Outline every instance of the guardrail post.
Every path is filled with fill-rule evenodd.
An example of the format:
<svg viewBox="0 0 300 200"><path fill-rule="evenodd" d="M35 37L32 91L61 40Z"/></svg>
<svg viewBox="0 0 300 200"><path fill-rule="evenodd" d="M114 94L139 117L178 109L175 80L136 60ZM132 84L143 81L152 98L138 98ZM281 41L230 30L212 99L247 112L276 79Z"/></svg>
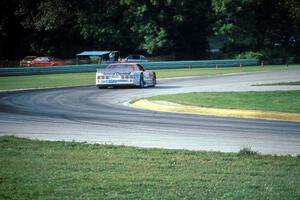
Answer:
<svg viewBox="0 0 300 200"><path fill-rule="evenodd" d="M264 67L264 62L262 61L261 63L261 67Z"/></svg>
<svg viewBox="0 0 300 200"><path fill-rule="evenodd" d="M242 69L243 68L243 64L241 62L240 64L240 68Z"/></svg>
<svg viewBox="0 0 300 200"><path fill-rule="evenodd" d="M218 69L218 64L216 64L216 69Z"/></svg>

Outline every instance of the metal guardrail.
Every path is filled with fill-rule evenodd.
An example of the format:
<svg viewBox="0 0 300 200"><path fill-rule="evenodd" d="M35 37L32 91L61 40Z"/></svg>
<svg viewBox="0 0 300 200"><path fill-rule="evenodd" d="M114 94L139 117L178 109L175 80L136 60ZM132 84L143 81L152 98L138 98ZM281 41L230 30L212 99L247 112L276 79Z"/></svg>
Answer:
<svg viewBox="0 0 300 200"><path fill-rule="evenodd" d="M28 75L47 74L52 74L67 73L71 73L90 72L96 72L97 67L98 68L103 68L107 65L105 64L88 64L84 65L77 65L59 66L39 67L35 67L5 68L0 68L0 76L5 76L24 75Z"/></svg>
<svg viewBox="0 0 300 200"><path fill-rule="evenodd" d="M173 61L151 62L146 62L142 63L146 69L165 69L186 68L201 68L224 67L229 67L242 66L240 65L247 66L258 65L258 60L254 59L232 59L230 60L214 60L192 61ZM28 75L45 74L71 73L90 72L96 72L96 68L105 68L108 64L86 64L82 65L77 65L61 66L41 67L37 67L15 68L0 68L0 76Z"/></svg>
<svg viewBox="0 0 300 200"><path fill-rule="evenodd" d="M173 61L157 62L153 62L143 63L146 69L165 69L184 68L202 68L223 67L232 67L241 66L239 65L247 66L258 65L258 60L256 59L229 59L227 60L212 60L192 61Z"/></svg>

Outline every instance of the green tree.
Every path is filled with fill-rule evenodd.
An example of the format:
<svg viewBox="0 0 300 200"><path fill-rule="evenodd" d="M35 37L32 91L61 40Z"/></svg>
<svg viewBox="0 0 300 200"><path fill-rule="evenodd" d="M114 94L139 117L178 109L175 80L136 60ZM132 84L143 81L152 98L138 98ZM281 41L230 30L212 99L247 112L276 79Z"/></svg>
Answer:
<svg viewBox="0 0 300 200"><path fill-rule="evenodd" d="M23 47L24 40L21 35L27 34L20 23L20 20L16 14L15 13L15 9L19 3L19 0L3 0L1 1L0 2L0 59L13 59L18 56L19 53L24 51L24 45Z"/></svg>
<svg viewBox="0 0 300 200"><path fill-rule="evenodd" d="M170 0L166 1L152 0L145 1L129 0L122 0L121 4L127 6L126 22L129 26L132 34L138 43L137 45L140 50L146 50L149 54L170 53L174 53L181 57L196 57L200 58L205 56L208 47L207 36L209 27L207 18L210 7L210 0L201 1L189 0L179 1L181 0Z"/></svg>
<svg viewBox="0 0 300 200"><path fill-rule="evenodd" d="M89 40L85 40L80 34L76 19L77 10L76 1L71 2L63 0L43 0L39 1L31 0L21 0L19 5L17 14L21 20L21 23L26 30L30 30L27 40L31 51L37 54L52 54L64 57L74 56L84 45L88 46L92 44Z"/></svg>
<svg viewBox="0 0 300 200"><path fill-rule="evenodd" d="M253 0L212 0L212 7L216 20L214 28L215 34L226 36L229 42L230 43L237 47L239 43L244 45L247 50L260 50L264 48L269 48L274 47L274 44L279 44L283 48L288 48L291 37L295 35L295 30L292 24L293 23L289 12L289 8L294 8L295 4L292 0L288 3L283 3L283 0L263 0L259 1ZM246 49L237 49L241 51Z"/></svg>
<svg viewBox="0 0 300 200"><path fill-rule="evenodd" d="M211 4L210 0L199 1L193 0L148 0L144 1L132 0L107 1L105 0L75 0L71 1L65 0L2 0L0 4L1 8L0 31L1 31L0 40L1 44L0 53L1 58L19 58L27 54L52 54L64 57L71 57L75 54L83 50L121 50L121 52L139 52L155 55L176 53L179 57L202 58L205 56L208 46L207 41L209 26L207 18Z"/></svg>

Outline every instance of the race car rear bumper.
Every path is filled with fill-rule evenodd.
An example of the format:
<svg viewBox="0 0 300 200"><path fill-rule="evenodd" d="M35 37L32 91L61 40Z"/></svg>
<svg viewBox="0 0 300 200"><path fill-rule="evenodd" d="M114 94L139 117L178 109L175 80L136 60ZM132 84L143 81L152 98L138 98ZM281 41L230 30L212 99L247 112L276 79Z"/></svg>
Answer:
<svg viewBox="0 0 300 200"><path fill-rule="evenodd" d="M96 84L98 87L113 86L139 86L135 84L133 80L129 79L122 79L114 80L109 79L105 80L97 80Z"/></svg>

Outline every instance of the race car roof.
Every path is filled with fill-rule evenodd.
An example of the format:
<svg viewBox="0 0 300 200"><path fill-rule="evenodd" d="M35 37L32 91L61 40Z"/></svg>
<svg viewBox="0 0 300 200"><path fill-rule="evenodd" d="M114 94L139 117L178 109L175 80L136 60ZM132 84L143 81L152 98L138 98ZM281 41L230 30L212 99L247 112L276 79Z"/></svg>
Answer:
<svg viewBox="0 0 300 200"><path fill-rule="evenodd" d="M78 54L75 55L79 56L100 56L111 53L111 51L86 51L82 52Z"/></svg>

